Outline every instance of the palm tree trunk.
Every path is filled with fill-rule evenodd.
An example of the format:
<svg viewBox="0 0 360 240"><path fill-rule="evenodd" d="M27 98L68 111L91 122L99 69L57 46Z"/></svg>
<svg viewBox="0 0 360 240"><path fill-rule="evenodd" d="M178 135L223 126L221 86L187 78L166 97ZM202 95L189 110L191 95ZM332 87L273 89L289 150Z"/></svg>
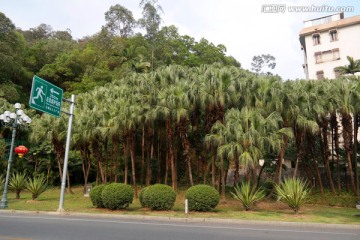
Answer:
<svg viewBox="0 0 360 240"><path fill-rule="evenodd" d="M354 115L354 155L353 153L354 162L353 167L354 165L355 184L355 190L356 196L359 196L359 183L357 167L357 144L358 126L359 114L355 112Z"/></svg>
<svg viewBox="0 0 360 240"><path fill-rule="evenodd" d="M215 158L215 149L212 143L211 145L211 152L212 154L211 158L212 174L212 186L216 187L215 186L216 182L216 173Z"/></svg>
<svg viewBox="0 0 360 240"><path fill-rule="evenodd" d="M166 121L167 139L169 146L169 157L171 169L172 181L172 187L176 192L177 188L177 175L175 163L174 149L173 146L173 133L172 124L172 120L171 116L169 116Z"/></svg>
<svg viewBox="0 0 360 240"><path fill-rule="evenodd" d="M337 176L337 185L338 191L340 194L341 190L341 178L340 159L340 154L339 141L338 124L337 117L336 113L331 113L330 119L330 123L331 127L333 130L333 139L334 147L336 155Z"/></svg>
<svg viewBox="0 0 360 240"><path fill-rule="evenodd" d="M128 182L128 157L127 144L128 146L127 141L127 137L124 136L124 142L123 146L124 156L124 183L127 184Z"/></svg>
<svg viewBox="0 0 360 240"><path fill-rule="evenodd" d="M282 174L282 168L283 162L285 151L285 146L287 143L287 141L284 136L283 139L283 143L280 149L278 160L276 171L274 178L274 183L278 185L280 182Z"/></svg>
<svg viewBox="0 0 360 240"><path fill-rule="evenodd" d="M322 149L324 165L325 166L326 174L331 192L334 194L336 194L334 185L333 183L331 171L329 163L329 146L327 138L328 136L328 121L326 117L323 117L321 118L322 122L321 126L322 128L322 132L319 132L320 139L322 139L322 141L320 143Z"/></svg>
<svg viewBox="0 0 360 240"><path fill-rule="evenodd" d="M299 158L298 154L297 154L295 166L293 174L293 178L296 178L297 177L297 173L299 164Z"/></svg>
<svg viewBox="0 0 360 240"><path fill-rule="evenodd" d="M59 153L56 153L57 162L59 170L59 176L61 182L62 176L62 170L61 157Z"/></svg>
<svg viewBox="0 0 360 240"><path fill-rule="evenodd" d="M167 185L168 183L168 177L169 167L170 163L169 165L170 160L169 159L169 154L167 149L165 156L165 171L164 184ZM168 146L168 142L167 145ZM168 149L168 147L166 148Z"/></svg>
<svg viewBox="0 0 360 240"><path fill-rule="evenodd" d="M223 202L225 203L226 201L225 191L226 183L226 174L224 168L224 164L223 157L220 158L221 162L221 175L220 173L221 177L221 197Z"/></svg>
<svg viewBox="0 0 360 240"><path fill-rule="evenodd" d="M324 190L322 181L321 176L318 165L318 161L316 160L315 153L315 141L312 135L311 134L307 134L308 146L309 144L310 149L310 153L313 161L312 161L314 166L315 176L319 186L321 194L324 194Z"/></svg>
<svg viewBox="0 0 360 240"><path fill-rule="evenodd" d="M158 142L157 147L157 156L158 162L157 181L159 184L161 181L161 146L159 138L157 141Z"/></svg>
<svg viewBox="0 0 360 240"><path fill-rule="evenodd" d="M130 151L131 162L132 174L132 183L134 190L134 194L136 198L138 197L137 194L136 180L135 163L135 133L132 129L130 135L129 133Z"/></svg>
<svg viewBox="0 0 360 240"><path fill-rule="evenodd" d="M104 177L105 183L107 183L108 177L108 166L109 162L108 164L109 156L107 155L109 155L107 151L108 147L108 143L107 139L104 139L104 154L102 155L106 155L104 157L105 162L104 165L105 163L105 168Z"/></svg>
<svg viewBox="0 0 360 240"><path fill-rule="evenodd" d="M150 185L151 177L151 168L150 163L151 157L151 153L150 153L152 145L150 146L148 145L145 147L146 151L146 157L145 161L146 169L146 175L145 182L146 186L149 186Z"/></svg>
<svg viewBox="0 0 360 240"><path fill-rule="evenodd" d="M89 174L91 166L91 164L90 159L88 155L88 151L86 146L84 146L80 148L80 153L82 161L82 168L84 180L84 185L87 185L88 181Z"/></svg>
<svg viewBox="0 0 360 240"><path fill-rule="evenodd" d="M234 188L235 186L239 181L240 176L239 173L239 167L240 169L239 162L239 158L238 153L235 149L235 165L234 180Z"/></svg>
<svg viewBox="0 0 360 240"><path fill-rule="evenodd" d="M69 171L67 171L67 193L72 194L74 193L71 188L70 180Z"/></svg>
<svg viewBox="0 0 360 240"><path fill-rule="evenodd" d="M343 136L344 141L344 145L346 152L348 165L348 169L350 177L350 186L353 193L356 194L355 186L354 175L352 164L351 153L353 149L352 148L352 135L353 131L352 126L352 120L351 115L344 113L342 115Z"/></svg>
<svg viewBox="0 0 360 240"><path fill-rule="evenodd" d="M113 141L115 146L114 147L116 152L115 153L114 170L114 182L118 182L119 168L119 161L120 149L120 145L118 141L119 140L115 140Z"/></svg>
<svg viewBox="0 0 360 240"><path fill-rule="evenodd" d="M144 125L146 124L143 124L142 127L142 134L141 149L142 153L141 162L141 170L140 175L141 175L140 177L142 184L144 181L145 163L145 127Z"/></svg>
<svg viewBox="0 0 360 240"><path fill-rule="evenodd" d="M17 200L21 198L20 197L21 190L16 190L16 198Z"/></svg>
<svg viewBox="0 0 360 240"><path fill-rule="evenodd" d="M201 155L199 158L200 162L201 161L202 162L203 174L203 184L207 184L207 179L209 168L207 163L205 162L203 161L205 160L200 160L200 159L204 159L203 158Z"/></svg>
<svg viewBox="0 0 360 240"><path fill-rule="evenodd" d="M301 158L301 154L303 142L303 139L304 131L303 131L295 125L293 128L294 134L295 134L296 152L296 159L295 168L293 174L294 179L297 175L299 164Z"/></svg>
<svg viewBox="0 0 360 240"><path fill-rule="evenodd" d="M187 166L187 170L188 172L190 185L192 186L194 185L192 173L191 163L191 159L189 155L190 144L188 139L187 136L186 128L188 124L186 118L181 118L179 122L178 123L178 127L182 141L183 151L183 156L185 157L185 161Z"/></svg>

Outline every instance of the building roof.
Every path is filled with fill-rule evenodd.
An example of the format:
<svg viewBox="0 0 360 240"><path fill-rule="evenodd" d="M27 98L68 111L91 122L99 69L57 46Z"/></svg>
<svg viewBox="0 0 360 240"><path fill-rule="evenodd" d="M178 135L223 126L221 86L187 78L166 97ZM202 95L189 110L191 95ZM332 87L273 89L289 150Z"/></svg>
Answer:
<svg viewBox="0 0 360 240"><path fill-rule="evenodd" d="M360 24L360 15L356 15L358 16L355 16L338 20L322 24L309 27L305 28L302 29L299 34L301 38L302 37L318 32L327 31L333 29L339 28L356 24Z"/></svg>

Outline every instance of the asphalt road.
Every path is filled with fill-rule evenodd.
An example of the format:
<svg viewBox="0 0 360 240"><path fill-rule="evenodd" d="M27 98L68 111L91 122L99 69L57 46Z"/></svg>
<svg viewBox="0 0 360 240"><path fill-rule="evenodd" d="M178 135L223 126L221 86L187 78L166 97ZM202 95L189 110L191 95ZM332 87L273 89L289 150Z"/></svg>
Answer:
<svg viewBox="0 0 360 240"><path fill-rule="evenodd" d="M297 224L275 223L264 223L258 222L250 224L244 221L240 222L213 221L205 222L189 220L187 223L184 219L177 219L160 221L156 218L147 220L121 217L99 217L91 215L23 214L4 212L0 211L0 240L28 240L32 239L41 240L71 240L75 239L94 240L106 239L137 240L238 240L257 240L261 239L278 240L298 240L302 239L311 240L339 240L360 240L360 227L354 226L350 227L346 226L332 225L308 224Z"/></svg>

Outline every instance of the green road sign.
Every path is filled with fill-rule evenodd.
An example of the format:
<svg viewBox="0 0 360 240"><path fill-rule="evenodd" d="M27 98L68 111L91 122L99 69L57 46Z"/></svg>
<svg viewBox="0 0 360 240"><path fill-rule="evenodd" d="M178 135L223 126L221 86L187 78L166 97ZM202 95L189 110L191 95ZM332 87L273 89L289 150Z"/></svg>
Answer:
<svg viewBox="0 0 360 240"><path fill-rule="evenodd" d="M61 111L63 93L62 89L56 86L37 76L34 76L33 79L31 92L30 99L29 103L30 107L57 117L60 117Z"/></svg>

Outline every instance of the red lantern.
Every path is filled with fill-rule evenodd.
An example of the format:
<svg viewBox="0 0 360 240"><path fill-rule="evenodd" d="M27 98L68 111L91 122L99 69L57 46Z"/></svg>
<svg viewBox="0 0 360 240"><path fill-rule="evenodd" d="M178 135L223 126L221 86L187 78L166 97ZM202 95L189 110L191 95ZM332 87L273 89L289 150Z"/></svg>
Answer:
<svg viewBox="0 0 360 240"><path fill-rule="evenodd" d="M15 148L15 152L19 155L19 158L22 158L24 154L25 154L29 151L28 150L25 146L21 145L22 146L19 146Z"/></svg>

